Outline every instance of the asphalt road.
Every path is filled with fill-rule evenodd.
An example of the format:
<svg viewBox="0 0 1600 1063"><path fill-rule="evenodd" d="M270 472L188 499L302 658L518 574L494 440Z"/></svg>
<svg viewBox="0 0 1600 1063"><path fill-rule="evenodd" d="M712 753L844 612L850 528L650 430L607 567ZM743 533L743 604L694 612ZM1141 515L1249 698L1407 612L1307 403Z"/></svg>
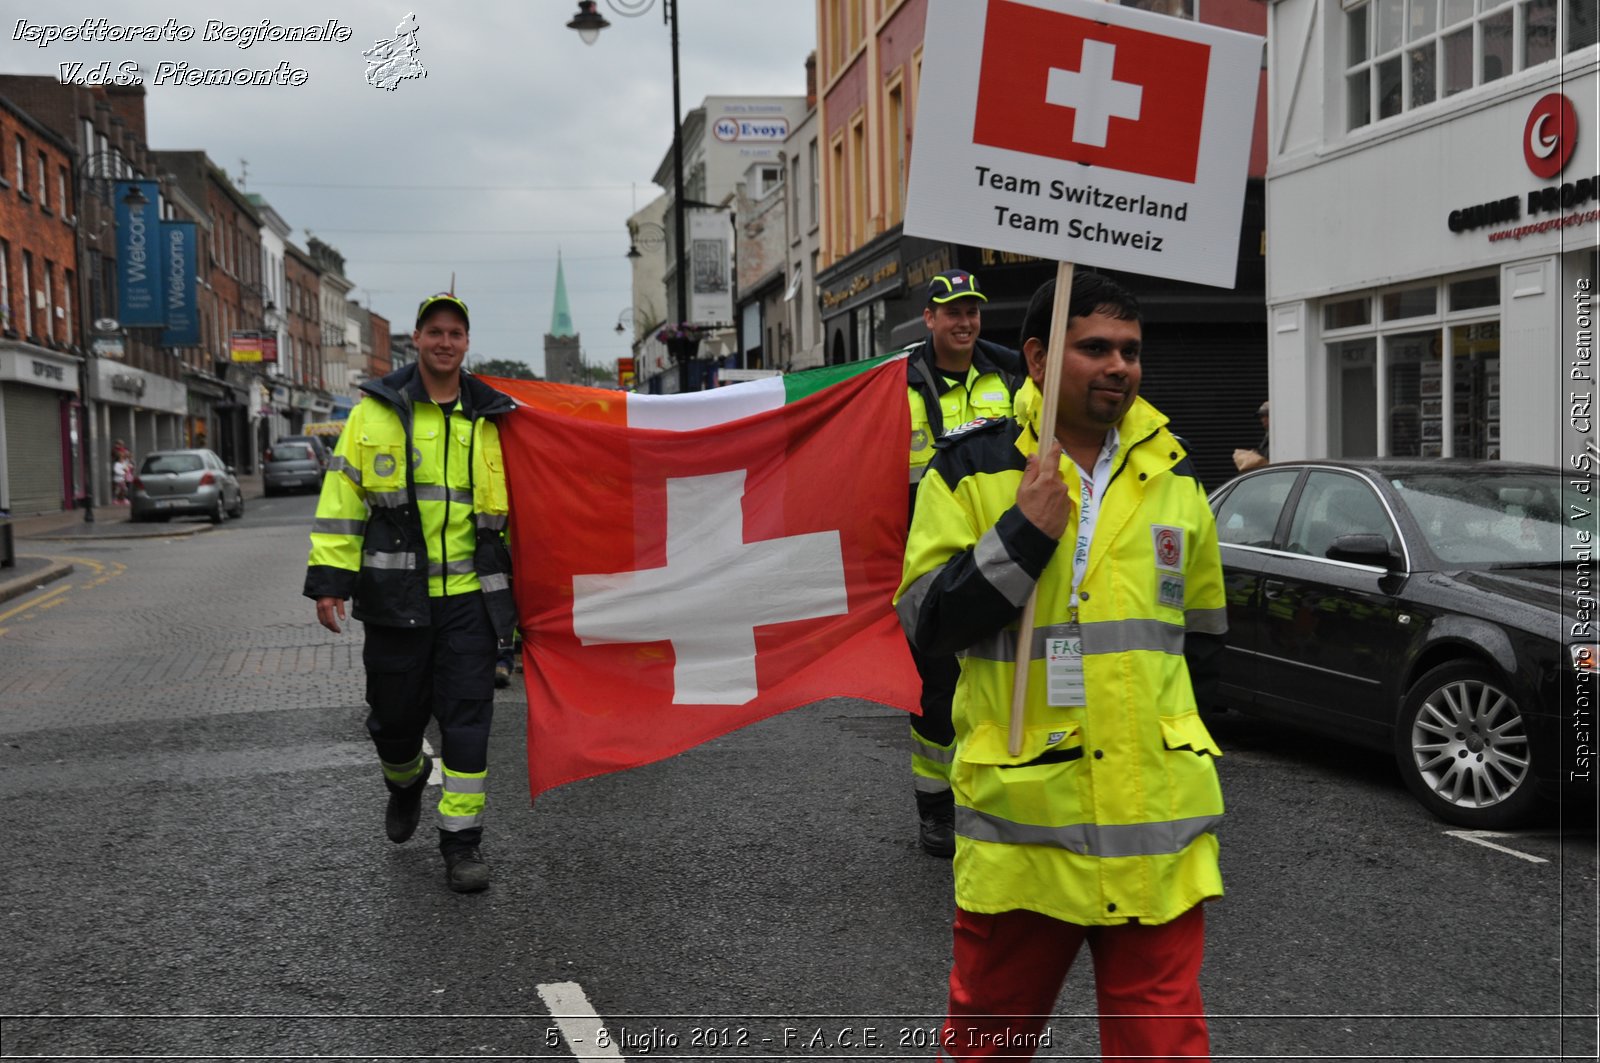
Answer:
<svg viewBox="0 0 1600 1063"><path fill-rule="evenodd" d="M244 519L191 537L20 543L23 552L73 558L73 576L0 606L0 807L8 842L0 876L0 1057L928 1059L945 1000L951 907L949 866L915 849L903 719L872 704L841 700L801 708L649 768L568 786L529 805L521 676L499 699L484 850L495 882L485 895L451 895L427 827L403 847L382 836L383 791L364 730L358 630L337 637L320 629L299 592L312 499L253 500ZM1227 897L1210 907L1205 985L1216 1059L1593 1059L1596 1051L1596 849L1593 817L1491 838L1460 837L1419 809L1383 757L1227 715L1215 724L1230 815L1221 834ZM1088 959L1064 989L1043 1058L1097 1058Z"/></svg>

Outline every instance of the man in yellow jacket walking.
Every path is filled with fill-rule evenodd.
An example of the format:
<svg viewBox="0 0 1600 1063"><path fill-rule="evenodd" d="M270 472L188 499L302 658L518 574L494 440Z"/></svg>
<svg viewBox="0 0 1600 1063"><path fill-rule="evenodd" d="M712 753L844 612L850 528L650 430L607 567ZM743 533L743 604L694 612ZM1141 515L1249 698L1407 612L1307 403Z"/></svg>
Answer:
<svg viewBox="0 0 1600 1063"><path fill-rule="evenodd" d="M510 558L503 541L509 501L495 418L514 409L510 399L462 370L470 329L467 306L451 294L440 294L420 303L414 335L419 361L362 386L365 396L352 412L328 469L315 518L304 593L315 600L318 622L338 634L347 599L353 599L353 617L365 624L364 660L371 732L389 793L384 826L391 841L402 843L414 834L433 762L421 750L430 715L440 724L442 789L439 805L439 841L451 890L469 893L487 888L490 875L480 852L497 648L510 645L516 618L510 590Z"/></svg>
<svg viewBox="0 0 1600 1063"><path fill-rule="evenodd" d="M1030 381L1017 396L1015 417L982 423L946 438L921 482L897 604L910 640L924 653L958 653L962 667L953 705L957 909L949 1010L941 1047L949 1059L1032 1054L1074 955L1085 942L1093 953L1104 1058L1204 1059L1210 1050L1198 984L1203 944L1202 901L1222 895L1215 834L1223 806L1213 758L1221 754L1200 720L1227 621L1216 529L1202 486L1165 417L1138 397L1142 327L1134 296L1101 275L1078 272L1071 295L1055 438L1041 442L1037 430L1055 283L1035 293L1023 325L1023 350ZM1008 737L1020 611L1037 594L1021 754L1011 755Z"/></svg>

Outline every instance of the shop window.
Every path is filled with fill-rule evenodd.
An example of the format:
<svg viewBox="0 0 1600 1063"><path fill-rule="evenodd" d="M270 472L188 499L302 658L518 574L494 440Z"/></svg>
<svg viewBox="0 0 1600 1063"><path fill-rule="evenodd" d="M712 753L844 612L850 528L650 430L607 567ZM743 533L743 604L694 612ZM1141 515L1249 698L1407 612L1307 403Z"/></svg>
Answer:
<svg viewBox="0 0 1600 1063"><path fill-rule="evenodd" d="M1500 327L1498 322L1484 322L1449 329L1451 357L1451 400L1449 406L1452 428L1452 457L1499 459L1500 452Z"/></svg>
<svg viewBox="0 0 1600 1063"><path fill-rule="evenodd" d="M1455 282L1448 285L1448 310L1457 311L1497 306L1499 301L1497 274L1484 277Z"/></svg>
<svg viewBox="0 0 1600 1063"><path fill-rule="evenodd" d="M1388 455L1401 457L1436 456L1442 455L1444 418L1443 365L1440 349L1440 333L1437 329L1389 336L1385 341L1388 412Z"/></svg>
<svg viewBox="0 0 1600 1063"><path fill-rule="evenodd" d="M1330 392L1335 412L1333 423L1337 436L1332 442L1332 452L1343 457L1366 457L1378 454L1376 414L1377 403L1376 380L1376 339L1371 337L1329 345L1329 362L1332 375Z"/></svg>
<svg viewBox="0 0 1600 1063"><path fill-rule="evenodd" d="M1475 86L1489 84L1516 72L1558 59L1558 27L1564 5L1568 53L1595 43L1596 4L1591 0L1482 0L1477 12L1472 0L1370 0L1345 12L1346 129L1353 130L1431 103Z"/></svg>
<svg viewBox="0 0 1600 1063"><path fill-rule="evenodd" d="M1370 300L1366 297L1325 304L1323 327L1326 331L1367 325L1371 323L1371 313Z"/></svg>
<svg viewBox="0 0 1600 1063"><path fill-rule="evenodd" d="M1437 287L1433 285L1387 293L1381 297L1383 320L1391 321L1433 315L1437 308Z"/></svg>

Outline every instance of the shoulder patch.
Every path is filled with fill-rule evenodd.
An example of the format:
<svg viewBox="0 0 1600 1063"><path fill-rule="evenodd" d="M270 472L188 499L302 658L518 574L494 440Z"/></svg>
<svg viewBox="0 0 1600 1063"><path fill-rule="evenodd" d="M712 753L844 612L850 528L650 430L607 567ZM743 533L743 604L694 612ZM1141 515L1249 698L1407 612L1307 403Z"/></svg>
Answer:
<svg viewBox="0 0 1600 1063"><path fill-rule="evenodd" d="M997 429L1007 423L1007 418L988 417L990 418L978 418L964 423L949 430L935 442L935 446L940 447L946 447L958 442L961 438L986 431Z"/></svg>

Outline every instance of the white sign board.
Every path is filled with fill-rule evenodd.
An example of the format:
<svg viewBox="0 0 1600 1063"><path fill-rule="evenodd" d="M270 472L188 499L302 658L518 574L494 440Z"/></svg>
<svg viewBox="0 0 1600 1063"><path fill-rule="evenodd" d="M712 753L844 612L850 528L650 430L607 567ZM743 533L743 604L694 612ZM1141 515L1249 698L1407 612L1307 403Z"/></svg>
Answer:
<svg viewBox="0 0 1600 1063"><path fill-rule="evenodd" d="M733 322L730 242L732 233L731 222L727 212L719 210L694 210L687 213L689 253L688 261L691 281L689 308L691 321L704 325L725 325Z"/></svg>
<svg viewBox="0 0 1600 1063"><path fill-rule="evenodd" d="M1259 37L1093 0L929 0L924 61L904 229L907 234L1162 277L1233 287L1263 42Z"/></svg>

